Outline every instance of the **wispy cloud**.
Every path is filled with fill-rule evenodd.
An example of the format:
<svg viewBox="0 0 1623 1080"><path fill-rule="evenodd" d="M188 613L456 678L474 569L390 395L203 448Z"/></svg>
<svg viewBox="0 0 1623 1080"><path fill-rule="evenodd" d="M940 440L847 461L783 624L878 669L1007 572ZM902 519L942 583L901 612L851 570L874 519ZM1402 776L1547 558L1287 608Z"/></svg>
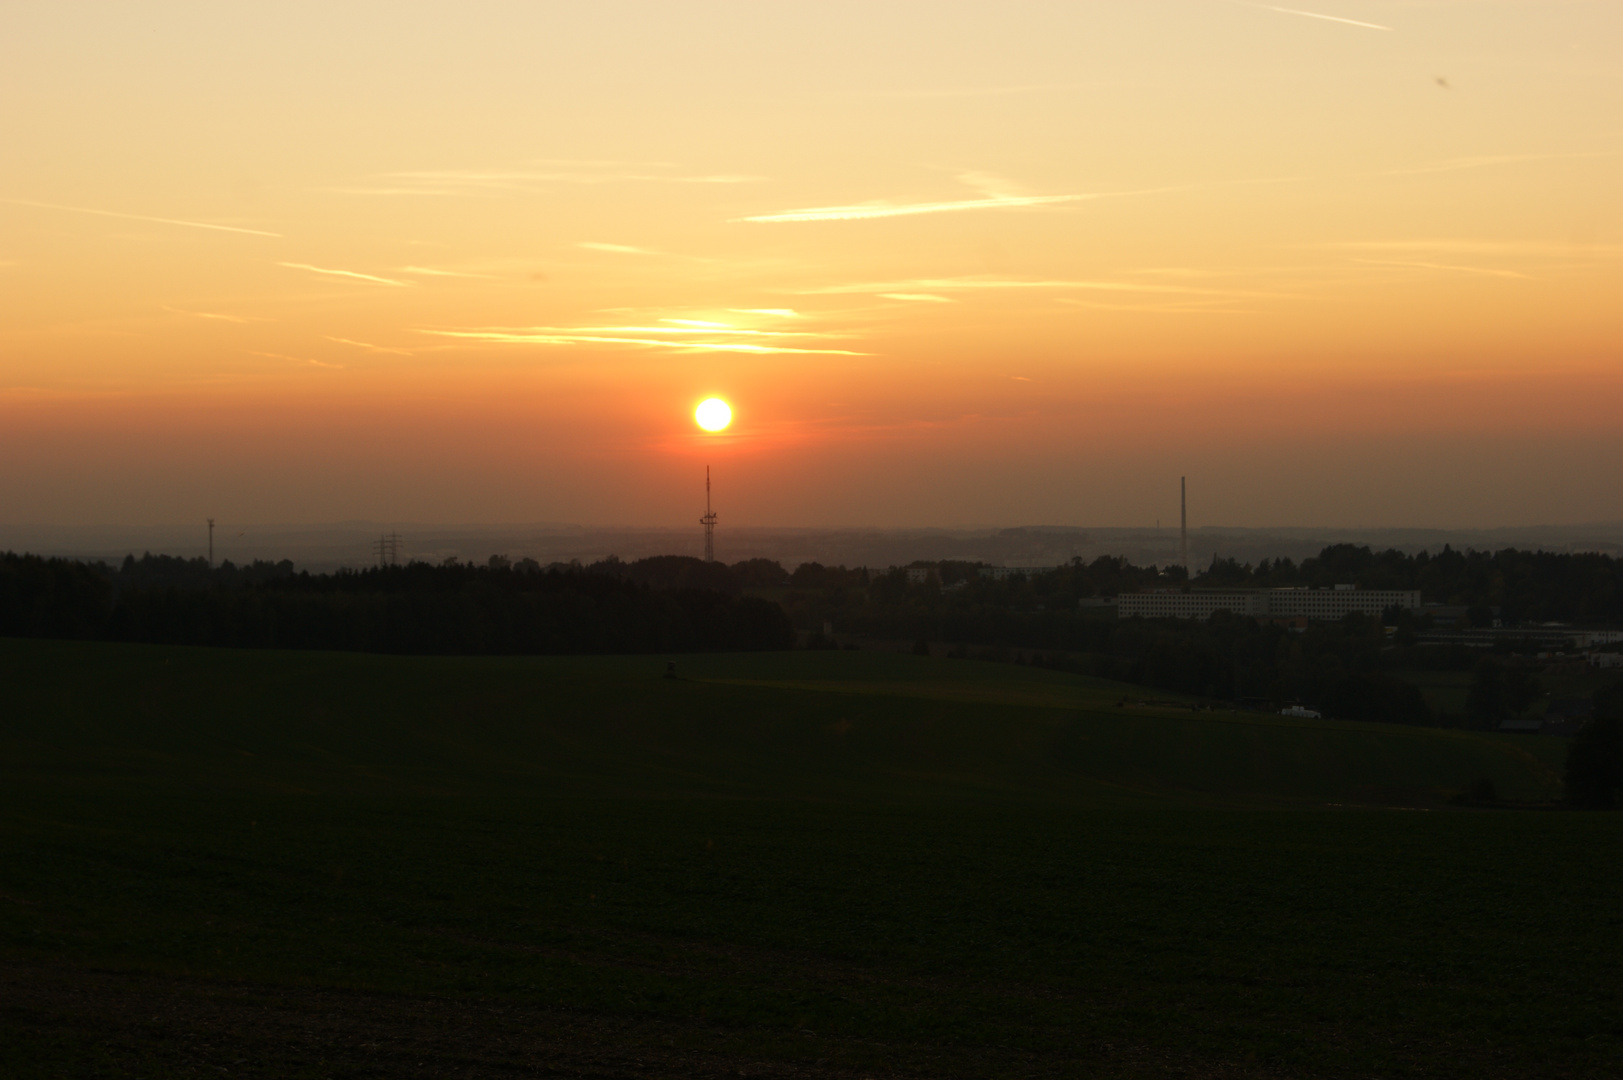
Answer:
<svg viewBox="0 0 1623 1080"><path fill-rule="evenodd" d="M1012 181L990 174L972 171L959 173L956 179L981 195L977 198L899 203L879 200L858 204L801 208L731 219L736 222L771 223L866 220L903 216L1025 208L1068 204L1107 198L1154 194L1182 189L1175 187L1161 187L1137 190L1042 195L1023 193Z"/></svg>
<svg viewBox="0 0 1623 1080"><path fill-rule="evenodd" d="M1529 280L1529 275L1509 270L1467 266L1418 261L1400 261L1365 259L1355 259L1358 263L1377 266L1435 270Z"/></svg>
<svg viewBox="0 0 1623 1080"><path fill-rule="evenodd" d="M566 162L530 169L492 170L435 170L394 172L379 175L373 183L327 189L344 194L402 196L468 196L535 192L551 184L590 185L636 182L687 184L741 184L761 181L762 177L744 174L688 174L670 170L675 167L659 164L643 165L609 162Z"/></svg>
<svg viewBox="0 0 1623 1080"><path fill-rule="evenodd" d="M121 219L157 223L208 230L276 238L281 238L282 234L267 231L185 220L133 214L11 198L0 198L0 202L16 205L86 214Z"/></svg>
<svg viewBox="0 0 1623 1080"><path fill-rule="evenodd" d="M415 354L408 350L381 346L369 343L328 335L323 335L327 340L377 352L409 356Z"/></svg>
<svg viewBox="0 0 1623 1080"><path fill-rule="evenodd" d="M409 287L415 283L401 281L352 271L324 268L308 264L289 262L278 262L279 266L303 270L321 275L347 278L396 287Z"/></svg>
<svg viewBox="0 0 1623 1080"><path fill-rule="evenodd" d="M999 97L1072 89L1085 84L1079 83L1060 84L1028 84L1003 86L877 91L858 95L869 98L914 99L924 100Z"/></svg>
<svg viewBox="0 0 1623 1080"><path fill-rule="evenodd" d="M497 344L548 346L588 345L614 345L693 352L730 352L752 354L870 355L853 350L806 347L784 343L737 339L826 337L830 335L748 330L715 324L693 325L560 328L556 327L488 328L453 330L421 329L417 332L448 338ZM691 325L698 320L670 320Z"/></svg>
<svg viewBox="0 0 1623 1080"><path fill-rule="evenodd" d="M219 313L193 311L162 306L163 310L176 314L208 320L215 320L236 323L269 322L275 320L265 317L242 316Z"/></svg>
<svg viewBox="0 0 1623 1080"><path fill-rule="evenodd" d="M1064 305L1094 310L1120 311L1143 314L1254 314L1246 309L1217 306L1223 303L1229 303L1230 299L1221 299L1203 303L1195 299L1182 303L1103 303L1072 298L1059 298L1057 302Z"/></svg>
<svg viewBox="0 0 1623 1080"><path fill-rule="evenodd" d="M1083 193L1075 194L1036 196L998 196L974 199L900 204L884 202L875 202L853 205L804 208L732 219L738 222L763 223L777 223L862 220L928 214L965 212L1063 204L1096 199L1103 196Z"/></svg>
<svg viewBox="0 0 1623 1080"><path fill-rule="evenodd" d="M641 255L658 253L644 248L619 244L587 241L576 243L577 247L588 250L619 254L634 254Z"/></svg>
<svg viewBox="0 0 1623 1080"><path fill-rule="evenodd" d="M1265 6L1266 10L1349 25L1381 31L1393 31L1392 27L1325 14L1273 6Z"/></svg>
<svg viewBox="0 0 1623 1080"><path fill-rule="evenodd" d="M729 309L732 313L743 314L764 315L783 318L804 318L801 314L793 309L783 308L767 308L763 309Z"/></svg>
<svg viewBox="0 0 1623 1080"><path fill-rule="evenodd" d="M398 267L396 272L425 276L440 277L475 278L488 278L490 275L415 266Z"/></svg>
<svg viewBox="0 0 1623 1080"><path fill-rule="evenodd" d="M771 338L835 338L839 335L806 331L769 331L732 327L727 324L688 320L663 320L676 325L653 326L543 327L524 328L520 331L503 331L537 334L625 334L725 336Z"/></svg>
<svg viewBox="0 0 1623 1080"><path fill-rule="evenodd" d="M1451 159L1418 166L1358 174L1362 176L1399 176L1432 174L1541 161L1610 158L1620 156L1618 151L1599 151L1552 154L1488 155Z"/></svg>
<svg viewBox="0 0 1623 1080"><path fill-rule="evenodd" d="M951 303L956 302L949 298L927 293L879 293L882 298L901 301L939 303Z"/></svg>
<svg viewBox="0 0 1623 1080"><path fill-rule="evenodd" d="M1097 291L1134 293L1224 296L1275 296L1280 294L1134 282L1039 279L940 278L830 286L800 291L809 295L865 294L892 297L914 297L954 291L1005 290Z"/></svg>
<svg viewBox="0 0 1623 1080"><path fill-rule="evenodd" d="M1415 240L1343 242L1323 245L1327 249L1372 252L1410 252L1496 256L1500 255L1557 258L1570 258L1580 256L1623 256L1623 244L1563 244L1535 241L1491 241L1440 239L1420 239Z"/></svg>
<svg viewBox="0 0 1623 1080"><path fill-rule="evenodd" d="M248 350L249 355L295 362L328 369L343 369L345 365L337 363L332 363L306 357L299 357L276 353Z"/></svg>

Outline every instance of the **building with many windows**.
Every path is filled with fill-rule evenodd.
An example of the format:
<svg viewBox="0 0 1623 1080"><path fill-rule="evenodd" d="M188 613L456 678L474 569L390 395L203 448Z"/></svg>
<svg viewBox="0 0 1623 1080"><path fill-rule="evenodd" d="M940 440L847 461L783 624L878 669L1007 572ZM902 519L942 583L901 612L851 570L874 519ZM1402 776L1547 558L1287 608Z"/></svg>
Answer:
<svg viewBox="0 0 1623 1080"><path fill-rule="evenodd" d="M1118 616L1123 617L1208 619L1219 609L1246 616L1335 622L1353 611L1379 618L1389 608L1417 609L1421 604L1419 590L1367 590L1348 585L1339 585L1331 589L1297 588L1255 589L1192 589L1187 591L1170 589L1138 593L1125 593L1118 597Z"/></svg>
<svg viewBox="0 0 1623 1080"><path fill-rule="evenodd" d="M1421 606L1420 590L1391 590L1363 589L1350 585L1338 585L1331 589L1295 588L1280 588L1265 590L1268 614L1278 616L1304 616L1313 621L1335 621L1354 611L1379 618L1388 608L1416 609Z"/></svg>
<svg viewBox="0 0 1623 1080"><path fill-rule="evenodd" d="M1123 593L1117 598L1118 617L1179 618L1205 620L1218 611L1225 610L1235 614L1258 616L1267 614L1265 593L1260 590L1183 590L1168 589L1137 593Z"/></svg>

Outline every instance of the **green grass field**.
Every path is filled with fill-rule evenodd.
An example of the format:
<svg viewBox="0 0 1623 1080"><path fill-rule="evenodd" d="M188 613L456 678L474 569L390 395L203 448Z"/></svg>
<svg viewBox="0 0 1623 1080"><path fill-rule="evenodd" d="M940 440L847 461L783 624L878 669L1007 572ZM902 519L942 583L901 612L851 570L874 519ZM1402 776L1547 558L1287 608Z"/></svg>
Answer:
<svg viewBox="0 0 1623 1080"><path fill-rule="evenodd" d="M1615 1076L1623 1066L1623 818L1617 815L1451 808L1448 798L1479 777L1527 805L1559 796L1560 741L1119 704L1142 690L1029 668L862 652L677 657L680 679L662 679L666 657L439 659L0 641L0 1074L17 1077L380 1076Z"/></svg>

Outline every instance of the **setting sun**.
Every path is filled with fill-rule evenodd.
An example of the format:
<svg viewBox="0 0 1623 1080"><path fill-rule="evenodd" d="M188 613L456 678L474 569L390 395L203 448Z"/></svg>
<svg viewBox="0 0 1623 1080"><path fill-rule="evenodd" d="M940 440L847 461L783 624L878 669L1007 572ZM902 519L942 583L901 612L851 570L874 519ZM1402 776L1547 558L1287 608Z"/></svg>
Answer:
<svg viewBox="0 0 1623 1080"><path fill-rule="evenodd" d="M697 424L706 431L719 432L726 428L731 423L732 413L729 405L723 399L711 398L700 403L695 410L695 419Z"/></svg>
<svg viewBox="0 0 1623 1080"><path fill-rule="evenodd" d="M487 4L471 19L449 5L405 3L409 17L379 17L380 7L89 3L0 7L0 89L0 136L0 528L237 521L684 523L693 457L729 447L728 504L735 523L907 527L1031 523L1137 527L1178 512L1176 477L1191 474L1191 521L1237 527L1386 524L1489 527L1614 520L1623 478L1623 430L1607 403L1623 398L1623 138L1623 4L1534 0L1036 3L820 5L814 21L789 4Z"/></svg>

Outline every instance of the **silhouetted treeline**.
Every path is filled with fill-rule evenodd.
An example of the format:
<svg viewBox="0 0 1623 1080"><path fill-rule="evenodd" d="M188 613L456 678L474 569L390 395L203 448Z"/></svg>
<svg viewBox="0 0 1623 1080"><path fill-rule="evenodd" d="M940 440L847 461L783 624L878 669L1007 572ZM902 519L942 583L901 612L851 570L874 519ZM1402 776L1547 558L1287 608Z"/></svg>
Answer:
<svg viewBox="0 0 1623 1080"><path fill-rule="evenodd" d="M1425 620L1405 613L1383 621L1358 616L1297 631L1223 615L1203 623L1172 620L1117 620L1110 608L1082 605L1129 591L1188 585L1182 568L1141 567L1112 556L997 581L972 562L941 562L881 571L806 563L792 570L759 558L730 566L677 556L565 566L493 556L486 565L429 564L312 576L283 563L209 569L205 561L146 556L112 567L7 555L0 562L0 634L270 647L349 649L413 653L624 652L791 647L797 625L827 645L820 628L831 622L837 636L948 643L958 655L1030 659L1160 689L1269 708L1297 702L1344 719L1487 724L1516 711L1528 692L1515 669L1482 668L1480 650L1413 644ZM1623 564L1607 556L1505 551L1409 555L1338 544L1299 564L1280 559L1252 566L1216 559L1192 586L1253 587L1356 585L1371 588L1419 588L1426 599L1518 621L1623 622ZM1473 705L1460 717L1433 716L1416 688L1393 673L1406 667L1473 671ZM1388 638L1380 623L1396 620L1399 633Z"/></svg>
<svg viewBox="0 0 1623 1080"><path fill-rule="evenodd" d="M1623 623L1623 561L1601 554L1502 550L1497 552L1457 551L1447 546L1439 553L1376 552L1365 547L1341 543L1297 564L1286 557L1251 565L1217 557L1190 582L1182 567L1136 566L1124 558L1106 556L1037 573L994 580L982 575L983 564L958 561L913 564L928 575L925 582L910 582L905 570L880 570L805 563L791 571L772 561L757 559L728 566L680 557L652 558L626 564L612 558L585 568L660 587L702 587L730 591L779 588L789 590L786 600L798 624L810 629L827 617L813 607L913 608L943 613L992 610L1027 613L1077 607L1078 601L1145 589L1174 587L1215 588L1329 587L1346 583L1373 589L1418 589L1426 602L1471 608L1474 621Z"/></svg>
<svg viewBox="0 0 1623 1080"><path fill-rule="evenodd" d="M1444 551L1433 557L1338 544L1297 565L1286 559L1252 566L1219 560L1188 584L1181 568L1138 567L1121 558L1106 557L997 581L983 574L979 564L947 562L917 565L926 580L912 582L904 569L877 572L805 565L786 577L783 601L797 625L811 629L826 621L872 636L1080 650L1098 646L1098 613L1078 606L1084 601L1155 588L1334 586L1419 589L1425 601L1467 608L1483 622L1496 617L1508 625L1554 621L1601 625L1623 623L1623 562L1600 554L1564 554L1508 550L1492 553ZM1424 657L1409 653L1411 664L1469 668L1474 661L1443 651L1428 651ZM1400 619L1404 631L1424 628L1417 612Z"/></svg>
<svg viewBox="0 0 1623 1080"><path fill-rule="evenodd" d="M1496 609L1505 622L1613 622L1623 620L1623 561L1598 553L1559 553L1505 549L1497 552L1457 551L1445 546L1441 553L1409 555L1395 549L1377 553L1366 547L1344 544L1326 547L1318 556L1294 565L1290 559L1264 560L1255 567L1217 558L1196 578L1195 586L1283 587L1288 586L1328 587L1341 582L1368 588L1421 590L1426 601Z"/></svg>
<svg viewBox="0 0 1623 1080"><path fill-rule="evenodd" d="M1555 621L1601 623L1623 622L1623 562L1603 554L1572 554L1507 549L1496 552L1458 551L1446 546L1438 554L1375 550L1341 543L1297 564L1286 557L1251 565L1217 557L1190 582L1181 566L1137 566L1123 558L1106 556L1037 573L994 580L983 576L984 564L956 561L913 564L913 569L927 571L927 582L910 583L905 570L882 570L804 563L791 572L772 560L756 559L728 566L680 557L662 557L626 564L612 558L586 568L662 587L687 585L732 591L773 588L839 595L842 600L886 606L924 606L940 610L995 609L1026 612L1075 607L1080 600L1154 588L1180 587L1215 588L1329 587L1346 583L1373 589L1419 589L1427 602L1476 608L1481 619L1496 617L1510 623ZM797 621L808 627L818 621L808 609Z"/></svg>
<svg viewBox="0 0 1623 1080"><path fill-rule="evenodd" d="M486 566L414 564L331 574L295 573L287 563L210 569L205 561L151 557L128 559L117 572L104 565L8 554L0 557L0 635L259 648L327 649L422 654L617 653L781 649L794 645L794 630L780 606L767 600L701 587L655 588L632 577L567 568L513 567L498 559Z"/></svg>

